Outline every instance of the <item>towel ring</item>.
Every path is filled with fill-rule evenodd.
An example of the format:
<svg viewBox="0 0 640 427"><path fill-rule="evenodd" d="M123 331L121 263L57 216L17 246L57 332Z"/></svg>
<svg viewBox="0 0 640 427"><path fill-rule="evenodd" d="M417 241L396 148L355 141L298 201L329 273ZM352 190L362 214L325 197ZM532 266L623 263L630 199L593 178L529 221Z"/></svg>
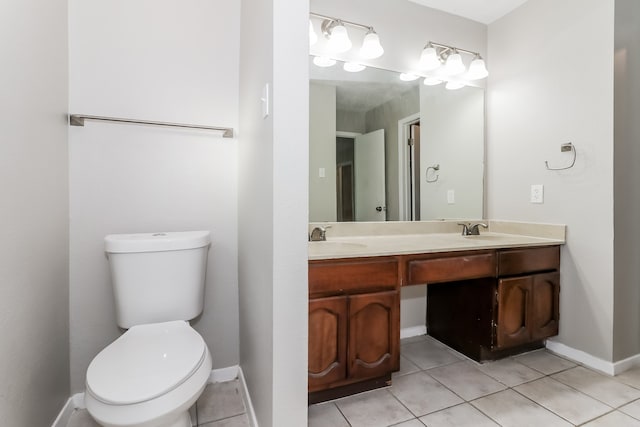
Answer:
<svg viewBox="0 0 640 427"><path fill-rule="evenodd" d="M564 167L550 167L547 160L546 162L545 160L545 166L547 170L553 170L555 171L560 170L564 170L572 168L575 164L577 155L575 147L571 142L560 145L562 146L561 147L561 152L567 152L571 151L573 153L573 157L571 162L568 166Z"/></svg>
<svg viewBox="0 0 640 427"><path fill-rule="evenodd" d="M437 171L439 171L440 168L440 164L436 164L432 166L428 166L426 169L426 182L428 183L432 183L437 182L439 178L438 174L435 175L435 178L430 179L429 177L430 173L429 174L430 170Z"/></svg>

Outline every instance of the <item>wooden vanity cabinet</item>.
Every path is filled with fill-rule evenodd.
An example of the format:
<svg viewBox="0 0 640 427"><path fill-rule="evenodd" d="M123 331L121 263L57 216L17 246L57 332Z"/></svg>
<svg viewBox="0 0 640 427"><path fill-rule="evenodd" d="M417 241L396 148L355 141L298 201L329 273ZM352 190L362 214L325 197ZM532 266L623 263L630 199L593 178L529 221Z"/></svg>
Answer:
<svg viewBox="0 0 640 427"><path fill-rule="evenodd" d="M560 284L559 280L560 252L559 246L489 250L459 255L446 261L450 264L459 266L452 276L455 280L446 283L442 278L443 274L434 275L435 283L427 280L427 326L428 334L475 360L490 360L541 346L544 339L558 334L559 318L559 300ZM409 284L418 282L411 280L412 267L408 266ZM410 265L424 260L409 260ZM489 274L494 259L494 272ZM479 276L484 271L484 278Z"/></svg>
<svg viewBox="0 0 640 427"><path fill-rule="evenodd" d="M309 337L308 378L309 402L318 402L389 384L392 372L399 369L399 313L400 309L399 286L400 263L396 257L379 257L314 261L309 262Z"/></svg>

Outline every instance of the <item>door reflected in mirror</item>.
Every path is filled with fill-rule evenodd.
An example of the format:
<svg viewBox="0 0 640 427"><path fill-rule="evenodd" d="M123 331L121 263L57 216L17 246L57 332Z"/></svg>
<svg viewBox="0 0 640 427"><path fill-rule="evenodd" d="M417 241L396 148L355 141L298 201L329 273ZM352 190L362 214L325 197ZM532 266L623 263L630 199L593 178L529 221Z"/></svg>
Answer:
<svg viewBox="0 0 640 427"><path fill-rule="evenodd" d="M319 68L310 62L310 117L309 154L310 160L309 193L310 222L336 221L430 220L448 218L483 218L484 89L468 87L456 90L446 90L443 85L426 87L421 81L406 82L399 80L399 73L371 68L359 73L343 72L341 64L328 68Z"/></svg>

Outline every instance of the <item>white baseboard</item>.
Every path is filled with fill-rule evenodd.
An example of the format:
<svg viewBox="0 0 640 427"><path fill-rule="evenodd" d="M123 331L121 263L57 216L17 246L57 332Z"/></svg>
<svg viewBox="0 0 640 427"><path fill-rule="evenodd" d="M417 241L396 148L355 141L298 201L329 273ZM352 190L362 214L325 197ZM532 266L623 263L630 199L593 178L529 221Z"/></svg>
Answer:
<svg viewBox="0 0 640 427"><path fill-rule="evenodd" d="M209 383L225 382L232 381L238 378L239 366L235 365L229 367L217 369L212 370L209 379Z"/></svg>
<svg viewBox="0 0 640 427"><path fill-rule="evenodd" d="M52 425L52 427L66 427L74 410L79 409L85 409L84 398L84 392L75 394L68 399ZM243 377L239 377L241 371L238 365L212 370L208 381L209 383L220 382L227 382L240 378L241 383L247 397L246 386ZM254 414L250 399L245 400L248 414L250 413L255 421L255 414ZM258 427L257 422L251 426L254 427Z"/></svg>
<svg viewBox="0 0 640 427"><path fill-rule="evenodd" d="M555 353L573 360L588 367L611 376L617 375L635 366L640 365L640 354L632 356L621 361L615 362L611 362L604 360L582 351L552 340L546 340L546 348Z"/></svg>
<svg viewBox="0 0 640 427"><path fill-rule="evenodd" d="M240 381L242 389L243 397L247 414L249 419L250 427L259 427L254 409L243 372L241 366L238 369L238 377Z"/></svg>
<svg viewBox="0 0 640 427"><path fill-rule="evenodd" d="M401 339L413 337L415 336L426 335L427 331L426 325L418 325L420 326L416 326L404 328L403 327L400 331L400 337Z"/></svg>
<svg viewBox="0 0 640 427"><path fill-rule="evenodd" d="M51 427L66 427L70 421L71 415L75 409L73 398L74 397L70 397L66 402L62 409L54 421Z"/></svg>

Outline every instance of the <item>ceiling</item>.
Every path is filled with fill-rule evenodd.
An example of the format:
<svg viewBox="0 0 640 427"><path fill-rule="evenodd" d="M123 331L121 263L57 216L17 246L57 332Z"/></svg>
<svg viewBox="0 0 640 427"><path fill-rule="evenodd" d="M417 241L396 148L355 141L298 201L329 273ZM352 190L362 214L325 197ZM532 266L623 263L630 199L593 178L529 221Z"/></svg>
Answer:
<svg viewBox="0 0 640 427"><path fill-rule="evenodd" d="M463 17L486 24L488 24L498 19L525 3L528 0L408 0L415 3Z"/></svg>

